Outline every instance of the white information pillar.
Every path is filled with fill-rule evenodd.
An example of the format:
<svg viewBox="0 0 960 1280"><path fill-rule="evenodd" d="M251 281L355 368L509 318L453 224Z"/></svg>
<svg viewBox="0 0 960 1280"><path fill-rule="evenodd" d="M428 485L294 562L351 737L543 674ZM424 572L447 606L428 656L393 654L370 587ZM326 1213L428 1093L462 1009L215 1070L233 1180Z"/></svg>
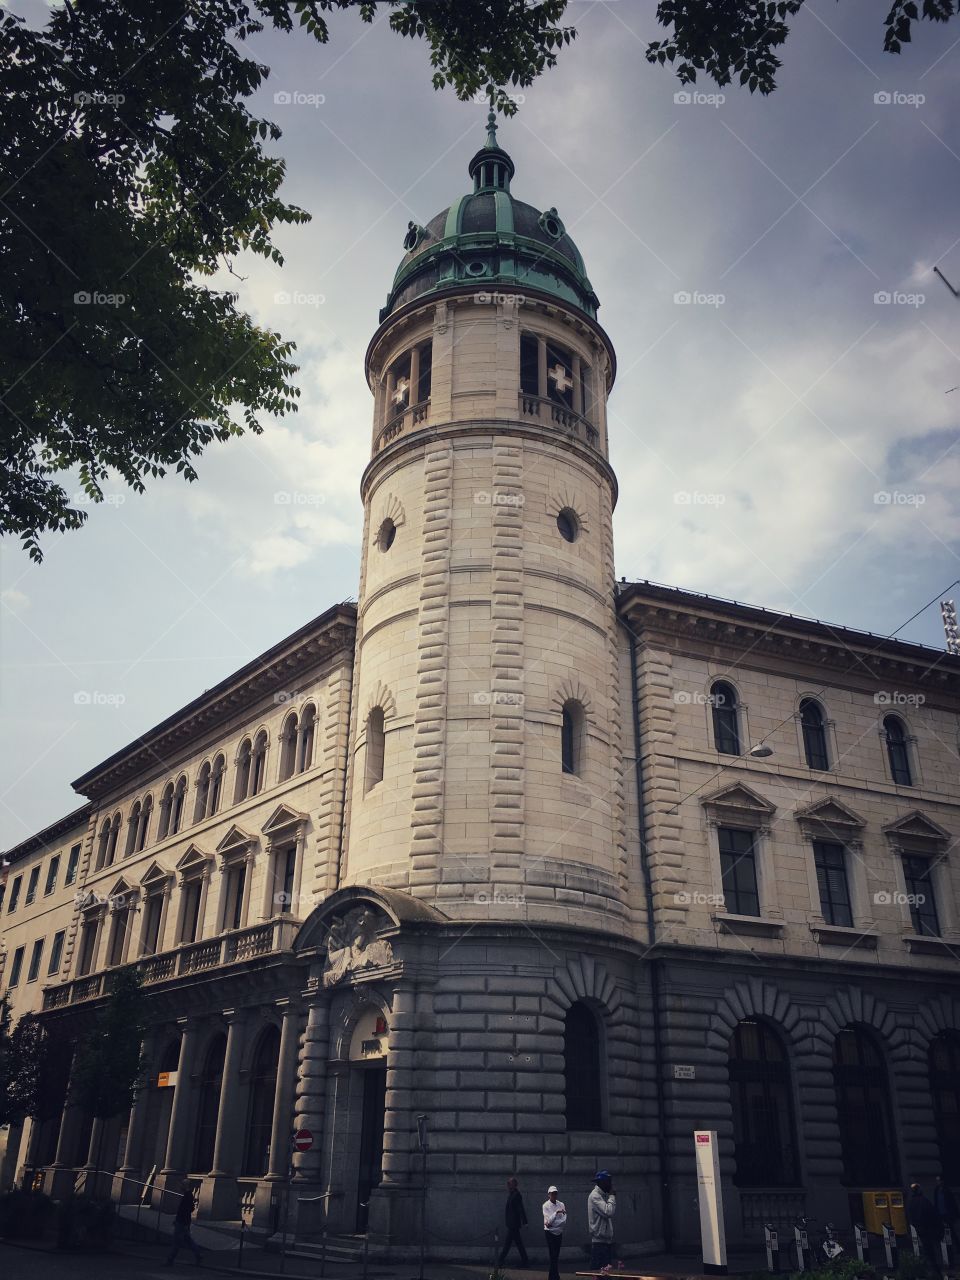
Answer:
<svg viewBox="0 0 960 1280"><path fill-rule="evenodd" d="M717 1139L716 1131L694 1131L703 1263L704 1275L727 1275L727 1261Z"/></svg>

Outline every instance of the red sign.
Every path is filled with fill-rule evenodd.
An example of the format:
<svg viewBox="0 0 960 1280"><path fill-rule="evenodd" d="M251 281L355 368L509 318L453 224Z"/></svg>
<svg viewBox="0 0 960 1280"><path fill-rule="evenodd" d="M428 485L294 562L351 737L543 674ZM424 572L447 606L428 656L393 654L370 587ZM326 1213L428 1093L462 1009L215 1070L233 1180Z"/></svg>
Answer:
<svg viewBox="0 0 960 1280"><path fill-rule="evenodd" d="M313 1145L313 1136L311 1131L304 1129L295 1132L293 1136L293 1147L296 1152L305 1152L310 1150Z"/></svg>
<svg viewBox="0 0 960 1280"><path fill-rule="evenodd" d="M699 1133L696 1136L696 1141L698 1145L709 1145L710 1141L710 1137L709 1134Z"/></svg>

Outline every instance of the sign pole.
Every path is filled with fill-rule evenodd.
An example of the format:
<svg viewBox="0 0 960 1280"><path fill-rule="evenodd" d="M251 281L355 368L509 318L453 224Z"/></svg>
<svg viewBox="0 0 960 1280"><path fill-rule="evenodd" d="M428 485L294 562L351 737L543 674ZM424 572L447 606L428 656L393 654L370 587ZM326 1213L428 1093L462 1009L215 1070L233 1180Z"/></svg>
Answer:
<svg viewBox="0 0 960 1280"><path fill-rule="evenodd" d="M313 1136L310 1130L304 1129L299 1129L292 1134L291 1143L292 1148L288 1164L280 1255L280 1273L284 1274L285 1270L291 1194L292 1194L292 1180L294 1172L293 1161L293 1152L308 1152L313 1146Z"/></svg>
<svg viewBox="0 0 960 1280"><path fill-rule="evenodd" d="M424 1280L425 1249L426 1237L426 1199L427 1177L427 1153L428 1149L427 1132L427 1117L424 1113L416 1117L418 1143L421 1154L421 1181L420 1244L419 1271L418 1280Z"/></svg>
<svg viewBox="0 0 960 1280"><path fill-rule="evenodd" d="M703 1259L703 1270L705 1275L727 1275L727 1260L717 1140L717 1131L695 1131L694 1136L698 1186L698 1193Z"/></svg>

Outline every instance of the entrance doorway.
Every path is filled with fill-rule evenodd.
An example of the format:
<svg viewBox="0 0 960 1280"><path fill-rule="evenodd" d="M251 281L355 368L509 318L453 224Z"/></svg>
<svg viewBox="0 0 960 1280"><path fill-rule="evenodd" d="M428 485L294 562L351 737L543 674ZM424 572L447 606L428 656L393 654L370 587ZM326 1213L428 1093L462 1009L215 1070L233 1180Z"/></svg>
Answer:
<svg viewBox="0 0 960 1280"><path fill-rule="evenodd" d="M362 1077L362 1097L356 1231L360 1234L365 1234L368 1226L369 1201L371 1193L380 1183L382 1170L386 1077L386 1065L363 1068L360 1073Z"/></svg>

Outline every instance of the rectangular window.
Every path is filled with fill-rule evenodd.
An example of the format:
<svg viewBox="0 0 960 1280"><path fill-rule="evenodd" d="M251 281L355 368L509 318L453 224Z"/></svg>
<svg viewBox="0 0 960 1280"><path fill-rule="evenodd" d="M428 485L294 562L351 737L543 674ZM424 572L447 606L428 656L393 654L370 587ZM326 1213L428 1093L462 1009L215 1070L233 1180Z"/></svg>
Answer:
<svg viewBox="0 0 960 1280"><path fill-rule="evenodd" d="M51 894L55 888L59 870L60 860L60 854L53 856L49 864L48 868L44 891L45 896Z"/></svg>
<svg viewBox="0 0 960 1280"><path fill-rule="evenodd" d="M224 929L238 929L242 927L242 914L246 867L244 863L240 862L228 870L226 896L223 925Z"/></svg>
<svg viewBox="0 0 960 1280"><path fill-rule="evenodd" d="M95 918L84 922L81 934L77 968L77 976L84 976L90 973L93 966L95 950L99 927L99 923Z"/></svg>
<svg viewBox="0 0 960 1280"><path fill-rule="evenodd" d="M430 399L432 378L432 341L424 344L419 350L419 363L418 384L416 390L416 404L425 402Z"/></svg>
<svg viewBox="0 0 960 1280"><path fill-rule="evenodd" d="M162 894L154 892L147 897L142 951L144 955L154 955L158 948L163 899Z"/></svg>
<svg viewBox="0 0 960 1280"><path fill-rule="evenodd" d="M39 882L41 867L38 865L33 867L30 873L25 900L25 905L29 905L35 900Z"/></svg>
<svg viewBox="0 0 960 1280"><path fill-rule="evenodd" d="M202 882L199 878L187 882L183 890L184 898L181 942L189 943L197 940Z"/></svg>
<svg viewBox="0 0 960 1280"><path fill-rule="evenodd" d="M2 911L4 899L5 895L6 885L0 882L0 911Z"/></svg>
<svg viewBox="0 0 960 1280"><path fill-rule="evenodd" d="M750 830L731 828L719 828L718 834L725 910L733 914L760 916L754 835Z"/></svg>
<svg viewBox="0 0 960 1280"><path fill-rule="evenodd" d="M114 917L108 959L108 966L116 966L123 963L127 928L129 924L130 908L114 912Z"/></svg>
<svg viewBox="0 0 960 1280"><path fill-rule="evenodd" d="M59 970L61 965L65 938L65 931L61 930L56 933L53 939L48 968L48 976L56 974Z"/></svg>
<svg viewBox="0 0 960 1280"><path fill-rule="evenodd" d="M65 880L65 885L70 885L75 881L77 876L81 850L81 844L76 844L70 849Z"/></svg>
<svg viewBox="0 0 960 1280"><path fill-rule="evenodd" d="M34 941L28 972L27 982L35 981L39 975L44 945L44 939Z"/></svg>
<svg viewBox="0 0 960 1280"><path fill-rule="evenodd" d="M932 877L932 864L929 858L912 855L903 855L904 872L913 928L916 935L940 937L940 930Z"/></svg>
<svg viewBox="0 0 960 1280"><path fill-rule="evenodd" d="M296 862L296 845L291 845L286 850L282 850L278 856L277 870L279 911L284 912L292 912Z"/></svg>
<svg viewBox="0 0 960 1280"><path fill-rule="evenodd" d="M571 409L573 408L573 387L572 358L568 350L548 344L547 349L547 394L550 399Z"/></svg>
<svg viewBox="0 0 960 1280"><path fill-rule="evenodd" d="M19 900L20 891L22 882L22 875L18 875L14 880L12 886L10 900L8 910L8 914L12 913L16 910Z"/></svg>
<svg viewBox="0 0 960 1280"><path fill-rule="evenodd" d="M843 845L834 842L814 841L814 855L822 915L828 924L852 928L853 921L846 867L846 852Z"/></svg>
<svg viewBox="0 0 960 1280"><path fill-rule="evenodd" d="M14 953L8 986L12 988L18 984L21 976L25 947L21 945Z"/></svg>
<svg viewBox="0 0 960 1280"><path fill-rule="evenodd" d="M524 333L521 337L520 350L520 376L521 390L523 394L535 396L539 396L539 343L537 337Z"/></svg>

